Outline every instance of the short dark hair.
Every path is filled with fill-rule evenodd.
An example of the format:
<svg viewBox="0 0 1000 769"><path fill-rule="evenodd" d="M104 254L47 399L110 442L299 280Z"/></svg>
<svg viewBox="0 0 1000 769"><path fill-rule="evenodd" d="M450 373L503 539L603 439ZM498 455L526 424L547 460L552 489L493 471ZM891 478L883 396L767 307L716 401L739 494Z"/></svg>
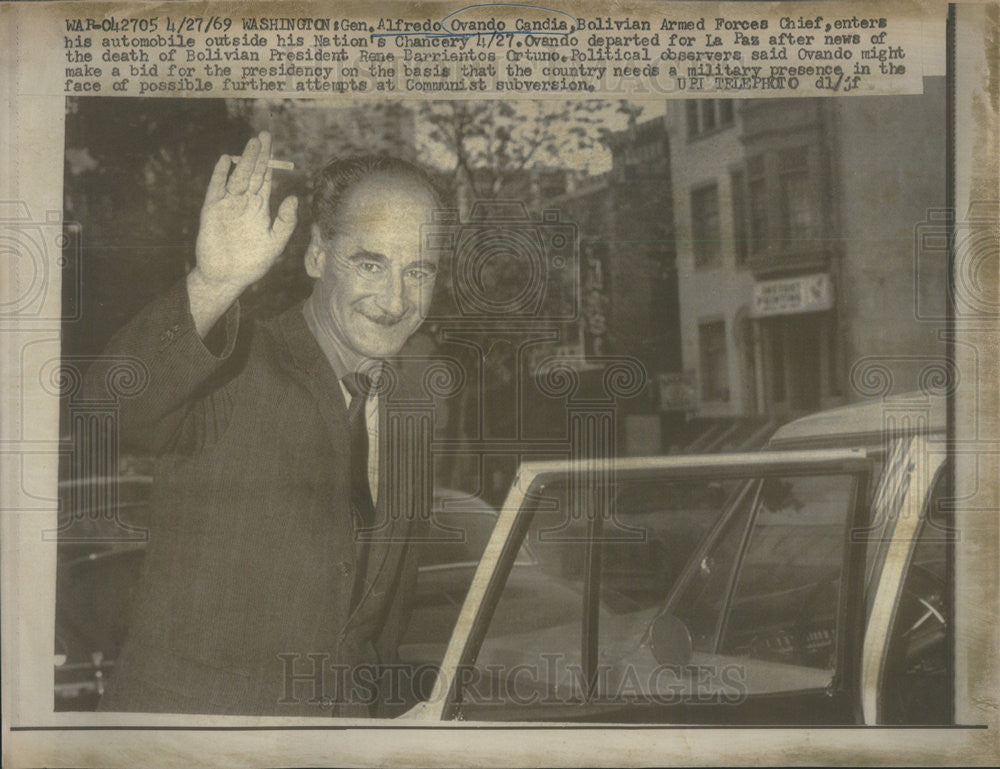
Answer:
<svg viewBox="0 0 1000 769"><path fill-rule="evenodd" d="M310 211L312 222L318 227L322 237L327 240L335 234L338 214L344 199L353 187L369 177L386 173L397 174L417 182L429 191L437 204L440 200L440 196L429 174L419 166L403 159L385 155L361 155L352 157L332 159L313 176L311 184Z"/></svg>

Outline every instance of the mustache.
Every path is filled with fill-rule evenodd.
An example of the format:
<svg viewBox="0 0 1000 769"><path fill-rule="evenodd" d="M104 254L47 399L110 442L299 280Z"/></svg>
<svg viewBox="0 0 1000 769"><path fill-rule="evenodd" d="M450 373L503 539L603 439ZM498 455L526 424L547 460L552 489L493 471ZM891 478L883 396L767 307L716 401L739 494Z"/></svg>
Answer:
<svg viewBox="0 0 1000 769"><path fill-rule="evenodd" d="M395 325L402 321L407 314L406 312L395 314L385 312L375 313L365 309L359 309L359 312L368 320L384 327L390 327Z"/></svg>

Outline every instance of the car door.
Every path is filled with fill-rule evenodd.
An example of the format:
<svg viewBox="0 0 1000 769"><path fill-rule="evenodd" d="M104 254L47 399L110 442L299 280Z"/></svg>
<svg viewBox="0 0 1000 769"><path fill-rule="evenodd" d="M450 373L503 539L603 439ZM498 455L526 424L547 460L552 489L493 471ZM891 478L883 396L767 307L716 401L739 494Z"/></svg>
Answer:
<svg viewBox="0 0 1000 769"><path fill-rule="evenodd" d="M828 450L621 460L607 473L585 464L539 463L523 467L504 508L484 560L478 568L429 701L410 714L413 718L454 718L470 720L643 722L650 723L849 723L859 720L859 665L864 614L864 548L849 535L868 521L867 489L873 463L864 450ZM713 522L681 576L661 582L658 599L645 590L641 601L621 593L622 560L649 543L649 527L630 524L627 512L616 509L620 489L636 483L659 484L664 499L717 499L720 511L700 511ZM555 623L519 633L509 608L517 603L506 587L514 555L526 538L542 567L541 578L561 587L569 604ZM658 531L657 540L670 542L669 529Z"/></svg>

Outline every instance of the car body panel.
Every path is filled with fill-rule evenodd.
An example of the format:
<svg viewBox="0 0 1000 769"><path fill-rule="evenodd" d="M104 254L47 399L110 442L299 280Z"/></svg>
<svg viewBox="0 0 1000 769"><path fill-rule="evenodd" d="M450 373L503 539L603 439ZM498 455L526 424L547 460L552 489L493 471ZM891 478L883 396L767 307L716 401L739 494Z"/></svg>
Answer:
<svg viewBox="0 0 1000 769"><path fill-rule="evenodd" d="M779 427L767 443L767 448L773 450L825 446L848 446L867 447L884 445L890 440L903 434L923 433L943 439L947 429L947 400L944 396L919 393L909 393L876 400L847 405L805 416Z"/></svg>

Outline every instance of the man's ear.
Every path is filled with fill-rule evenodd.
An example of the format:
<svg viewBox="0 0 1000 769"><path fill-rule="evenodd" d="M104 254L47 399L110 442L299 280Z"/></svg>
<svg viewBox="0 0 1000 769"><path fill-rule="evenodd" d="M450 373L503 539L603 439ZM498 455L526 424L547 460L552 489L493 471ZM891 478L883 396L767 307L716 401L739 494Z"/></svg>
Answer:
<svg viewBox="0 0 1000 769"><path fill-rule="evenodd" d="M320 278L323 273L325 266L325 252L323 239L319 231L318 227L314 225L311 232L311 239L306 251L304 261L307 274L313 278Z"/></svg>

